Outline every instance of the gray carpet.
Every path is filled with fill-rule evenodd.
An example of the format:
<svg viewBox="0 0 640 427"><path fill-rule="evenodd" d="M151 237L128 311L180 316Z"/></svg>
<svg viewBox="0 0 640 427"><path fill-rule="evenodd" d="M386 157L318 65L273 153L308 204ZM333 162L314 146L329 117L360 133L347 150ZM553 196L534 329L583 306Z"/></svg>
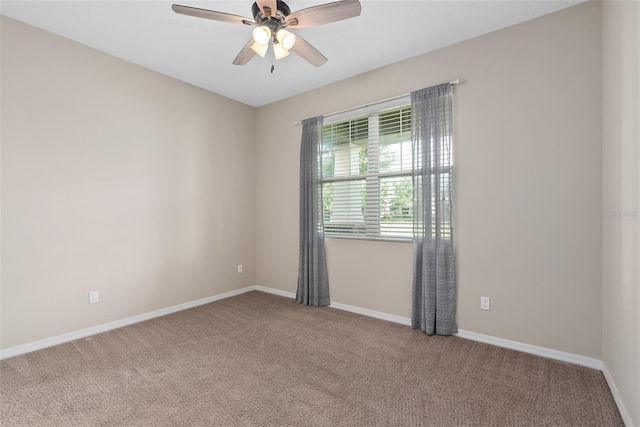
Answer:
<svg viewBox="0 0 640 427"><path fill-rule="evenodd" d="M104 426L449 426L467 425L482 426L623 426L602 372L454 337L427 336L408 327L332 309L304 307L288 299L256 291L76 341L1 361L1 425Z"/></svg>

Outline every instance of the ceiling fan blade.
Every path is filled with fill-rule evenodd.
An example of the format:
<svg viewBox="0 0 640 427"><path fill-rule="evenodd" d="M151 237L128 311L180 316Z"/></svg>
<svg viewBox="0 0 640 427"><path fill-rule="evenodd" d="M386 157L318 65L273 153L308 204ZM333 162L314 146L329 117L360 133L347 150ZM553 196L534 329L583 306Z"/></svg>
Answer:
<svg viewBox="0 0 640 427"><path fill-rule="evenodd" d="M321 25L355 17L360 15L361 11L361 3L357 0L343 0L307 8L297 11L287 16L286 19L288 25L295 28L302 28Z"/></svg>
<svg viewBox="0 0 640 427"><path fill-rule="evenodd" d="M296 41L294 45L290 50L295 53L308 62L317 67L324 65L328 59L314 47L305 40L300 37L301 36L296 35Z"/></svg>
<svg viewBox="0 0 640 427"><path fill-rule="evenodd" d="M254 42L252 38L242 49L232 63L235 65L245 65L256 55L255 51L250 48Z"/></svg>
<svg viewBox="0 0 640 427"><path fill-rule="evenodd" d="M275 16L277 11L277 0L257 0L256 2L261 12L266 16Z"/></svg>
<svg viewBox="0 0 640 427"><path fill-rule="evenodd" d="M173 4L172 9L175 13L191 16L208 19L225 22L249 25L253 25L255 20L240 16L211 10Z"/></svg>

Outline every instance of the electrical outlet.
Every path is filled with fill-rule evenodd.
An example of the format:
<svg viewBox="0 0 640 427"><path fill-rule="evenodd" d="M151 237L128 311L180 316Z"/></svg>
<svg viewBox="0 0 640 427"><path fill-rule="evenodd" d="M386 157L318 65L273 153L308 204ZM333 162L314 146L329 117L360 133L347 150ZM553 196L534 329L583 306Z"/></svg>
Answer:
<svg viewBox="0 0 640 427"><path fill-rule="evenodd" d="M89 304L98 303L99 301L99 291L95 290L93 291L89 291Z"/></svg>
<svg viewBox="0 0 640 427"><path fill-rule="evenodd" d="M237 270L238 274L243 273L243 266L244 265L240 264L237 266Z"/></svg>
<svg viewBox="0 0 640 427"><path fill-rule="evenodd" d="M490 310L490 298L488 297L481 296L481 309L484 310Z"/></svg>

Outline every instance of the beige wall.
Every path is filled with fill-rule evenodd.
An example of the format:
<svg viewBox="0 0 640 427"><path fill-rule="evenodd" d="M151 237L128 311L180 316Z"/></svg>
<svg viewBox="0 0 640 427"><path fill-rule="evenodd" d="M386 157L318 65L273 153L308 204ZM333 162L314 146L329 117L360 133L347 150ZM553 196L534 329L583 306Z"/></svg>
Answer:
<svg viewBox="0 0 640 427"><path fill-rule="evenodd" d="M603 207L603 350L603 359L609 370L631 419L631 425L640 426L640 219L636 214L640 209L640 3L635 1L605 1L603 5Z"/></svg>
<svg viewBox="0 0 640 427"><path fill-rule="evenodd" d="M3 16L2 21L2 320L2 349L237 289L255 283L254 211L255 109L167 77ZM87 291L100 290L100 303L88 305ZM238 276L235 265L244 263L244 273Z"/></svg>
<svg viewBox="0 0 640 427"><path fill-rule="evenodd" d="M257 120L257 284L288 291L296 290L298 249L298 194L300 127L294 127L294 121L405 93L460 77L464 84L455 88L458 282L458 324L463 329L597 358L601 356L601 165L601 23L600 4L590 2L386 67L258 109ZM411 244L327 239L327 253L332 301L404 316L410 316ZM480 311L479 296L491 296L492 311Z"/></svg>

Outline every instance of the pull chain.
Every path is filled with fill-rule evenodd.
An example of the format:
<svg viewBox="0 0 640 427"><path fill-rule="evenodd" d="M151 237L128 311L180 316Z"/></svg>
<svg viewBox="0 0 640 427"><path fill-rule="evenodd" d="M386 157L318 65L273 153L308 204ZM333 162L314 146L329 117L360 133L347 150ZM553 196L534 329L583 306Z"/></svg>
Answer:
<svg viewBox="0 0 640 427"><path fill-rule="evenodd" d="M270 71L272 75L273 73L275 68L274 64L275 58L275 50L273 47L273 41L271 44L271 66Z"/></svg>

